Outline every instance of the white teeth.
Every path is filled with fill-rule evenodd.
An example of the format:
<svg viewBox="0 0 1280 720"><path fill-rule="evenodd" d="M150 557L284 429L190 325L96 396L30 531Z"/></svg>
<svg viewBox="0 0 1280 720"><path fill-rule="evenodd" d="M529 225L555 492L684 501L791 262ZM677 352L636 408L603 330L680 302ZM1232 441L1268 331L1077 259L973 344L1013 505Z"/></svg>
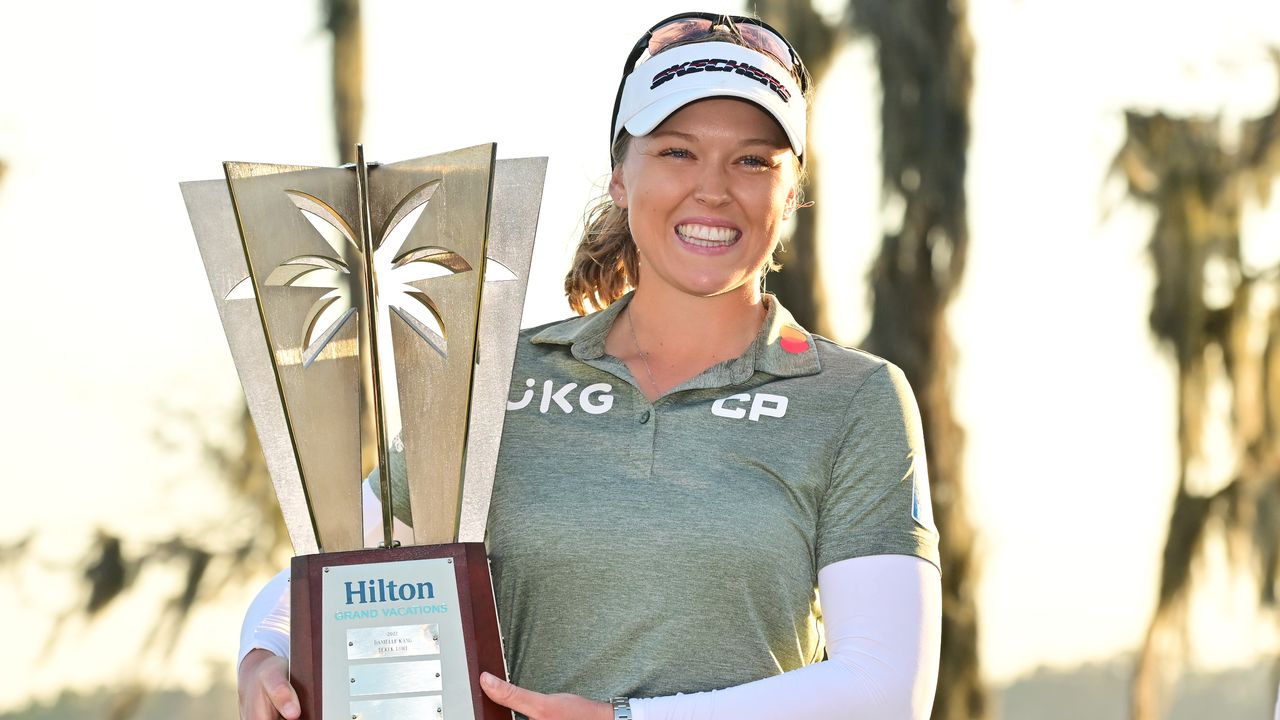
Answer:
<svg viewBox="0 0 1280 720"><path fill-rule="evenodd" d="M697 224L683 224L677 226L676 230L683 240L694 245L708 247L724 246L731 244L737 240L740 234L737 230L728 227L712 226Z"/></svg>

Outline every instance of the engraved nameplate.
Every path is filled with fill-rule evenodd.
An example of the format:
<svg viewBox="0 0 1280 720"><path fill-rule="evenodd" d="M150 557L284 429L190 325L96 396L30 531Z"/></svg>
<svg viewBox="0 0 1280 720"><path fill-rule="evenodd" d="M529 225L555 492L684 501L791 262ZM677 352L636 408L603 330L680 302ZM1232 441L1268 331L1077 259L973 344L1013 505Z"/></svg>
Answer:
<svg viewBox="0 0 1280 720"><path fill-rule="evenodd" d="M393 699L384 695L414 695L442 706L443 714L432 712L415 717L429 719L446 714L453 720L474 720L472 683L474 679L468 669L454 564L447 557L396 562L325 566L322 577L323 699L323 720L350 720L354 699L364 702ZM380 720L381 716L366 711L365 720ZM400 718L398 708L390 718ZM423 697L440 693L435 699Z"/></svg>
<svg viewBox="0 0 1280 720"><path fill-rule="evenodd" d="M381 659L439 654L438 625L433 624L351 628L347 630L348 649L347 654L348 659Z"/></svg>
<svg viewBox="0 0 1280 720"><path fill-rule="evenodd" d="M355 701L350 702L350 715L353 720L428 720L444 718L441 695L434 696Z"/></svg>
<svg viewBox="0 0 1280 720"><path fill-rule="evenodd" d="M355 696L420 692L437 692L442 690L441 665L440 660L423 660L354 665L350 666L350 695Z"/></svg>

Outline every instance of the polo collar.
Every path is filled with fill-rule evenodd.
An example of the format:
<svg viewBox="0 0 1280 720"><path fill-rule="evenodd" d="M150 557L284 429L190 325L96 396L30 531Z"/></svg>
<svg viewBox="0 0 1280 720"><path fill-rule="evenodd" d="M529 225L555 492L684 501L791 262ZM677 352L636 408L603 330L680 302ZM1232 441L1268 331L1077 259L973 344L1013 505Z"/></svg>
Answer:
<svg viewBox="0 0 1280 720"><path fill-rule="evenodd" d="M767 315L761 329L753 342L740 357L716 365L707 371L715 376L715 380L724 383L742 382L758 371L781 377L795 377L815 374L822 370L813 336L800 326L775 296L766 293ZM616 318L633 297L631 292L600 311L557 323L535 334L531 339L532 343L566 345L574 357L582 361L593 361L603 357L605 340Z"/></svg>

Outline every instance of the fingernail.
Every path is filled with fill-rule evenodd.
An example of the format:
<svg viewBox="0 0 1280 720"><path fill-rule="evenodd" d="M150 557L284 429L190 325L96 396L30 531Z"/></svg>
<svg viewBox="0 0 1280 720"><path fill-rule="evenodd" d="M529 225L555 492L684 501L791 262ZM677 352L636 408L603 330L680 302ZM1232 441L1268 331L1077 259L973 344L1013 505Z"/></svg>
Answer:
<svg viewBox="0 0 1280 720"><path fill-rule="evenodd" d="M495 689L498 685L498 678L487 672L482 672L480 680L481 680L482 685L490 689Z"/></svg>
<svg viewBox="0 0 1280 720"><path fill-rule="evenodd" d="M285 703L281 710L283 715L296 717L300 712L300 706L295 702L291 700Z"/></svg>

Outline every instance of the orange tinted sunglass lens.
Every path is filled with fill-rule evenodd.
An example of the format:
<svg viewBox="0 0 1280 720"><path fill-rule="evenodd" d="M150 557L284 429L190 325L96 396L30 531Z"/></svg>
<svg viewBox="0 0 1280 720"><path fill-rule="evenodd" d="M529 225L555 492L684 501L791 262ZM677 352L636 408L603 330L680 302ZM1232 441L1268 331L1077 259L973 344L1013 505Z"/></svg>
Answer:
<svg viewBox="0 0 1280 720"><path fill-rule="evenodd" d="M791 54L787 46L774 34L759 26L747 23L738 23L737 28L742 36L749 46L773 56L788 70L794 69L790 58Z"/></svg>
<svg viewBox="0 0 1280 720"><path fill-rule="evenodd" d="M646 57L650 57L673 45L688 41L698 40L711 32L716 24L712 20L703 18L681 18L667 23L651 32L647 47ZM763 27L746 22L736 21L734 25L747 46L773 56L786 70L794 70L794 66L788 46L777 36Z"/></svg>
<svg viewBox="0 0 1280 720"><path fill-rule="evenodd" d="M653 31L648 42L648 51L650 55L656 54L667 47L682 41L696 39L705 35L712 29L712 22L706 19L696 18L687 18L673 21Z"/></svg>

